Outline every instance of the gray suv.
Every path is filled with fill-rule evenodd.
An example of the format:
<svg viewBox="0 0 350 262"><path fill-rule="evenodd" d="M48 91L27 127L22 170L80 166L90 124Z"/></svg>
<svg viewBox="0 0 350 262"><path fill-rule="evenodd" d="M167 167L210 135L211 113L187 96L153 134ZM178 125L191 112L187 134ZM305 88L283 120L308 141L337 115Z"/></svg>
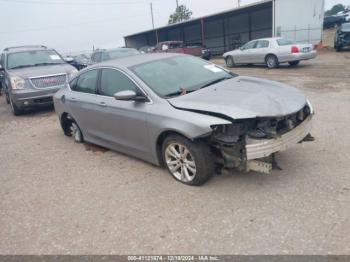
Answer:
<svg viewBox="0 0 350 262"><path fill-rule="evenodd" d="M53 95L71 79L77 72L75 68L65 62L59 54L53 49L48 48L44 46L21 46L5 48L1 56L0 73L2 76L1 83L5 93L7 103L10 104L14 115L20 115L25 110L40 106L47 106L53 103L52 99Z"/></svg>

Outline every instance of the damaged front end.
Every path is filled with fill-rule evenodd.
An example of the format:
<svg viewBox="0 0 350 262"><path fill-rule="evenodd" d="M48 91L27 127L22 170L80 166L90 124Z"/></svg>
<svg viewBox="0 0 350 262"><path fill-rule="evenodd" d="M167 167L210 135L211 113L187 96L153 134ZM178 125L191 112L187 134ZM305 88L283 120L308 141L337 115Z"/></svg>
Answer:
<svg viewBox="0 0 350 262"><path fill-rule="evenodd" d="M231 169L235 169L241 172L257 171L261 173L270 174L273 168L278 168L275 158L275 153L283 151L296 144L306 141L314 141L313 137L310 135L312 118L314 113L310 102L306 106L296 113L287 116L268 118L260 118L234 121L229 125L212 126L213 131L208 141L212 147L218 163L224 168Z"/></svg>

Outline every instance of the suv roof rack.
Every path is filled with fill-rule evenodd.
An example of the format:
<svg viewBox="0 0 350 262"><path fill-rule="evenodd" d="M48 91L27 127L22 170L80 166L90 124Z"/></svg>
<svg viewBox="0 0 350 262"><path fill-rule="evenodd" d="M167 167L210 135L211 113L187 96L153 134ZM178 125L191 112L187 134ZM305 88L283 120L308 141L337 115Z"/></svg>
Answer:
<svg viewBox="0 0 350 262"><path fill-rule="evenodd" d="M4 49L4 51L8 51L12 49L28 48L43 48L47 49L47 46L41 45L23 45L25 46L20 46L8 47Z"/></svg>

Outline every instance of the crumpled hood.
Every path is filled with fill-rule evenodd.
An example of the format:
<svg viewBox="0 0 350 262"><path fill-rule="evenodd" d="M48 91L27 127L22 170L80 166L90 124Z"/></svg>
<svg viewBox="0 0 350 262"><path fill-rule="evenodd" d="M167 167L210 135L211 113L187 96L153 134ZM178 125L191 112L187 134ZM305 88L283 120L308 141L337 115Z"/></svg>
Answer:
<svg viewBox="0 0 350 262"><path fill-rule="evenodd" d="M76 69L72 66L68 64L62 64L58 65L51 65L45 66L31 67L16 69L7 70L11 76L18 76L23 78L26 79L34 77L38 77L43 76L50 75L67 74L71 72Z"/></svg>
<svg viewBox="0 0 350 262"><path fill-rule="evenodd" d="M237 77L232 79L225 81L219 83L192 93L174 98L168 100L171 105L178 109L191 110L205 112L209 112L226 116L232 119L248 119L260 117L277 117L289 115L297 112L303 108L306 104L306 98L304 94L296 89L281 83L252 77Z"/></svg>

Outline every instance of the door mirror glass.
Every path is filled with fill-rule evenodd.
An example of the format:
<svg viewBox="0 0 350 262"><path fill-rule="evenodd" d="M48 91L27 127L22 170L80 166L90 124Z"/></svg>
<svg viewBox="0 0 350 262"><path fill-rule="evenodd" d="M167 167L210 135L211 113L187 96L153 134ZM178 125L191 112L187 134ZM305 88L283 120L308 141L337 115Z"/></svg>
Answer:
<svg viewBox="0 0 350 262"><path fill-rule="evenodd" d="M124 101L130 101L134 100L137 96L137 95L134 91L130 90L123 90L125 91L121 91L114 94L114 98L117 100Z"/></svg>

